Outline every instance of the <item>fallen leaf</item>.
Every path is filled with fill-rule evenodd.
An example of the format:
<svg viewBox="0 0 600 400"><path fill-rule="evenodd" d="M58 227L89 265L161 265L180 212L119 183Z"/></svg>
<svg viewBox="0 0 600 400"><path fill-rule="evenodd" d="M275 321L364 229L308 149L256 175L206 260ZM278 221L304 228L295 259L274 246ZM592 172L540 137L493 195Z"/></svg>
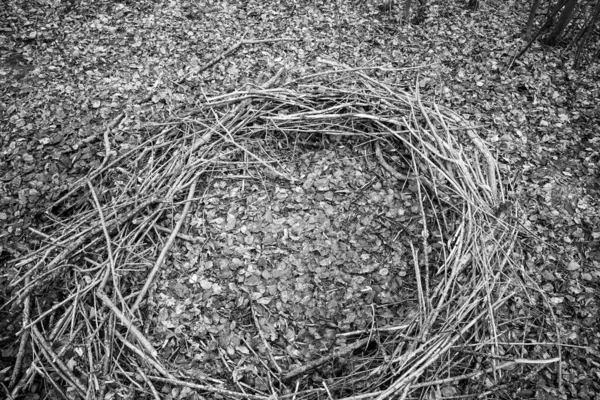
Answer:
<svg viewBox="0 0 600 400"><path fill-rule="evenodd" d="M579 269L580 267L579 263L575 262L577 261L572 261L568 264L567 269L567 270L572 271Z"/></svg>

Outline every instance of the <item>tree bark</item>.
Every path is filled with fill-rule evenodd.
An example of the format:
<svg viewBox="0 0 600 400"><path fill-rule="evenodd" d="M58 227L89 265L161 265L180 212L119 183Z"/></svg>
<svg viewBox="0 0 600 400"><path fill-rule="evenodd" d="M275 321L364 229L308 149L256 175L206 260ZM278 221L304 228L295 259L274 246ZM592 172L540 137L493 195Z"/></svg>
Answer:
<svg viewBox="0 0 600 400"><path fill-rule="evenodd" d="M554 23L554 18L562 8L568 0L557 0L553 7L552 8L548 7L548 15L546 20L544 24L541 29L542 32L549 30Z"/></svg>
<svg viewBox="0 0 600 400"><path fill-rule="evenodd" d="M405 0L403 14L403 24L406 25L409 23L410 11L412 0Z"/></svg>
<svg viewBox="0 0 600 400"><path fill-rule="evenodd" d="M426 12L427 0L419 0L419 5L415 19L415 24L419 24L425 21L426 17L427 17Z"/></svg>
<svg viewBox="0 0 600 400"><path fill-rule="evenodd" d="M391 12L394 5L394 0L389 0L378 6L378 9L382 12Z"/></svg>
<svg viewBox="0 0 600 400"><path fill-rule="evenodd" d="M600 1L598 1L595 6L595 8L591 19L581 31L579 35L575 38L574 42L579 42L575 56L574 67L576 70L580 65L580 58L583 50L586 46L588 41L592 34L594 30L596 25L600 19Z"/></svg>
<svg viewBox="0 0 600 400"><path fill-rule="evenodd" d="M475 11L479 9L480 3L479 5L479 0L469 0L469 2L467 6L468 9Z"/></svg>
<svg viewBox="0 0 600 400"><path fill-rule="evenodd" d="M533 0L528 19L526 27L526 36L528 39L531 38L533 24L538 8L539 8L540 0Z"/></svg>
<svg viewBox="0 0 600 400"><path fill-rule="evenodd" d="M566 3L554 28L550 34L546 39L546 43L551 46L555 46L559 41L561 36L572 17L574 9L577 4L578 0L567 0Z"/></svg>

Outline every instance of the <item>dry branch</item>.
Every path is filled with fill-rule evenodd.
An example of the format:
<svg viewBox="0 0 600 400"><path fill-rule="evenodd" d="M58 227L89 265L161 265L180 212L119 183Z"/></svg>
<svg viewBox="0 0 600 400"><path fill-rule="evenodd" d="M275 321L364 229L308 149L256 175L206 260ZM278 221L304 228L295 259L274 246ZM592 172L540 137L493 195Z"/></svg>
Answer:
<svg viewBox="0 0 600 400"><path fill-rule="evenodd" d="M104 164L78 183L54 205L69 201L74 216L55 219L55 224L39 231L45 242L41 249L22 258L15 266L13 308L31 301L44 282L65 286L60 301L38 302L22 320L21 341L26 349L28 328L37 358L19 380L21 365L15 366L11 380L13 397L37 374L48 377L53 370L82 397L107 397L110 382L143 390L144 381L154 399L163 396L161 385L174 385L229 398L314 400L326 396L347 396L348 387L356 391L349 398L433 397L435 386L479 377L489 371L464 368L476 357L462 348L490 353L488 361L504 369L493 356L501 352L519 363L518 345L505 346L497 326L503 317L500 311L513 294L527 289L516 284L526 278L514 257L519 254L518 231L507 218L499 222L493 215L505 199L495 160L476 128L452 111L421 98L417 87L413 93L395 89L366 74L372 68L352 68L328 61L336 70L317 72L278 86L284 68L261 87L220 94L199 101L195 110L165 123L156 124L145 143ZM298 179L284 170L269 139L288 140L294 144L324 135L347 136L366 148L373 143L378 165L399 181L408 181L420 208L421 235L414 243L410 287L418 296L406 320L392 327L365 330L339 333L337 340L362 333L369 336L298 366L279 354L278 344L263 334L255 314L244 341L253 352L240 360L229 360L226 349L218 348L227 376L207 377L208 382L230 382L230 386L196 384L169 371L148 336L135 326L153 321L133 320L143 314L143 305L177 239L191 240L180 233L190 213L203 211L195 191L208 191L208 176L275 178ZM74 376L59 352L52 348L70 332L69 342L88 343L81 374ZM324 379L325 385L311 386L310 371L337 363L342 358L357 370ZM269 395L240 378L236 371L248 366L267 381ZM372 340L385 344L371 360L354 353ZM77 193L86 181L94 202L77 202ZM205 67L211 66L245 44L263 43L249 40L237 44ZM444 232L435 255L430 243L433 231ZM257 338L267 352L252 350L250 338ZM51 333L45 338L38 327L50 326ZM285 387L293 380L298 386ZM87 376L87 386L79 377Z"/></svg>
<svg viewBox="0 0 600 400"><path fill-rule="evenodd" d="M351 345L341 349L337 350L331 354L308 363L285 374L283 377L284 380L289 380L294 378L299 375L306 373L308 371L326 363L336 358L338 358L348 354L364 346L369 342L369 338L364 338Z"/></svg>
<svg viewBox="0 0 600 400"><path fill-rule="evenodd" d="M148 277L143 287L137 297L136 300L130 310L132 314L136 311L147 292L152 282L170 249L182 225L183 224L191 206L190 200L193 198L196 187L197 181L201 173L198 173L194 179L188 193L187 202L186 202L180 219L177 223L155 264Z"/></svg>

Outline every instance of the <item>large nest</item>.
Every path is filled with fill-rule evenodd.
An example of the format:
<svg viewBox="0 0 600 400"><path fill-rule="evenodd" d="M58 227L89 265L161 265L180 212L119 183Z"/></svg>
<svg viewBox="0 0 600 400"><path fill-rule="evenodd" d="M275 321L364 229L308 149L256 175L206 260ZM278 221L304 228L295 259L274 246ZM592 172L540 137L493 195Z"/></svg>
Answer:
<svg viewBox="0 0 600 400"><path fill-rule="evenodd" d="M40 249L16 261L12 267L12 325L19 326L20 348L11 383L13 397L27 388L37 375L52 389L72 398L297 398L434 398L493 392L511 369L533 362L517 358L525 353L510 332L525 325L525 319L514 319L511 299L524 289L517 230L511 220L495 161L474 128L454 112L421 99L418 94L395 90L358 71L340 69L276 85L279 75L263 86L205 98L195 109L166 122L136 131L121 132L118 149L106 130L106 161L55 204ZM384 311L373 311L371 323L312 321L313 338L328 332L328 349L298 340L293 327L303 321L284 320L288 309L280 288L256 293L243 280L226 274L220 285L191 273L184 278L197 286L184 288L177 275L183 273L177 260L184 249L203 256L215 270L222 264L210 260L228 247L212 248L192 228L211 222L196 218L208 210L217 179L242 182L257 178L264 186L290 187L302 196L311 196L310 176L292 170L290 161L310 148L345 147L347 153L360 149L388 186L388 193L408 191L416 205L410 228L403 235L381 233L388 242L404 240L405 258L389 263L358 271L364 276L351 282L376 282L363 291L378 287L402 309L385 321ZM198 291L195 317L206 322L227 320L227 339L223 330L189 333L167 323L169 312L157 292L171 278L180 297L191 297ZM235 312L210 318L210 305L227 289ZM345 301L362 302L375 310L375 303L386 309L385 300L355 296L326 297L330 305ZM401 274L408 297L368 274L391 281ZM234 220L225 217L211 228L239 232ZM308 307L318 304L319 276L313 298L298 301ZM342 268L326 256L314 265L326 268ZM270 244L275 247L294 233L286 231L284 237L273 235ZM268 323L271 313L280 313L279 324ZM343 277L330 284L349 290ZM247 267L255 262L251 255L238 266ZM184 359L193 353L199 363Z"/></svg>

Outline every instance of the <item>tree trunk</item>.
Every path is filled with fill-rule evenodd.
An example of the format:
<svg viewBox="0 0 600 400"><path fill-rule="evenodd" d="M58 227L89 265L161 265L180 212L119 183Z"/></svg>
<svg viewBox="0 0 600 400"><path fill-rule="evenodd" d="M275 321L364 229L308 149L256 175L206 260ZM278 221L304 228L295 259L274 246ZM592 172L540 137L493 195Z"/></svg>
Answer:
<svg viewBox="0 0 600 400"><path fill-rule="evenodd" d="M528 39L531 38L533 24L538 8L539 8L540 0L533 0L528 19L526 27L526 36Z"/></svg>
<svg viewBox="0 0 600 400"><path fill-rule="evenodd" d="M475 11L479 9L480 3L479 5L479 0L469 0L469 2L467 6L467 10L468 9Z"/></svg>
<svg viewBox="0 0 600 400"><path fill-rule="evenodd" d="M403 24L406 25L409 23L410 12L411 4L412 0L405 0L403 14Z"/></svg>
<svg viewBox="0 0 600 400"><path fill-rule="evenodd" d="M574 42L579 42L575 56L574 67L576 70L580 65L580 57L584 48L586 47L587 42L593 33L596 25L600 19L600 1L598 1L595 6L594 12L591 19L581 31L577 38L574 39Z"/></svg>
<svg viewBox="0 0 600 400"><path fill-rule="evenodd" d="M389 0L378 6L378 9L382 12L391 12L394 5L394 0Z"/></svg>
<svg viewBox="0 0 600 400"><path fill-rule="evenodd" d="M578 1L579 0L567 0L565 5L555 26L553 30L550 34L546 39L546 43L551 46L556 45L559 41L562 34L569 22L573 14L573 12Z"/></svg>
<svg viewBox="0 0 600 400"><path fill-rule="evenodd" d="M542 27L541 30L543 32L549 30L554 23L554 18L565 4L568 0L557 0L554 6L554 7L548 9L548 15L546 21Z"/></svg>
<svg viewBox="0 0 600 400"><path fill-rule="evenodd" d="M427 0L419 0L419 5L415 19L415 24L419 24L425 21L426 17L427 17L426 13L427 5Z"/></svg>

